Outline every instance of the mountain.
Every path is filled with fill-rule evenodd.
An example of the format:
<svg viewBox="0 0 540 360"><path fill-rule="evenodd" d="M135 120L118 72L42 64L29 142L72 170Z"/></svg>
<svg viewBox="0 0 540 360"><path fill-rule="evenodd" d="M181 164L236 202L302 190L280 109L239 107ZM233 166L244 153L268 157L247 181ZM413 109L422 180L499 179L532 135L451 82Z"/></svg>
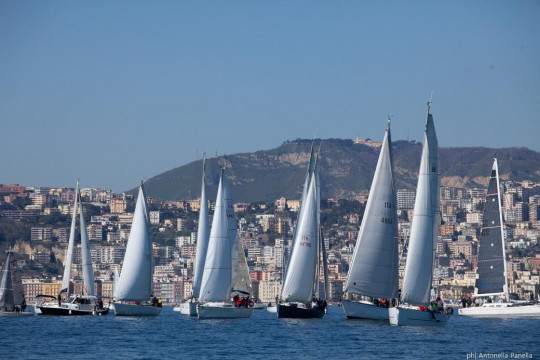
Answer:
<svg viewBox="0 0 540 360"><path fill-rule="evenodd" d="M231 184L232 196L235 202L272 201L282 196L293 199L299 199L313 140L296 139L292 141L287 141L275 149L215 157L206 160L208 195L211 200L216 195L220 168L225 167L227 176ZM454 186L485 187L492 164L492 157L498 157L501 179L540 181L540 153L524 148L506 148L498 149L478 147L455 147L453 148L440 148L440 168L443 186ZM353 198L363 191L369 190L379 153L379 148L364 144L355 144L352 140L336 139L314 140L316 150L320 147L320 162L321 192L325 198ZM155 198L168 200L193 199L198 198L200 192L202 161L198 160L150 178L145 184L147 195ZM422 145L416 142L396 141L392 144L397 188L415 189Z"/></svg>

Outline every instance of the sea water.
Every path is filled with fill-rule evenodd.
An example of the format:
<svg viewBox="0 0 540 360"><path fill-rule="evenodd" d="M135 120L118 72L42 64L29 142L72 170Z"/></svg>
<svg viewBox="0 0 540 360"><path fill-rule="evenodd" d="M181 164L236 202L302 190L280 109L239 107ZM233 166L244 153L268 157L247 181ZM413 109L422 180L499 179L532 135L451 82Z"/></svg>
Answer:
<svg viewBox="0 0 540 360"><path fill-rule="evenodd" d="M112 314L104 316L93 316L0 318L0 359L232 359L515 359L540 358L540 319L475 319L454 315L444 327L393 327L384 322L346 319L341 307L329 307L327 315L322 319L280 319L265 310L254 310L251 319L219 320L209 320L201 321L194 317L186 317L165 306L160 316L155 318L117 317Z"/></svg>

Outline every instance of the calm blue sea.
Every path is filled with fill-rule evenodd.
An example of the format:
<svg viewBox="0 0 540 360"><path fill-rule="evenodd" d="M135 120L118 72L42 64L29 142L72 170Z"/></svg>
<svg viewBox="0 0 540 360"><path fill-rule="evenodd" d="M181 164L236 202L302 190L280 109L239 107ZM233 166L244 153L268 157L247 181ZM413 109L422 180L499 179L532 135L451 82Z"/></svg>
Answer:
<svg viewBox="0 0 540 360"><path fill-rule="evenodd" d="M0 318L0 359L180 359L199 358L218 359L459 359L505 358L512 359L518 354L529 353L533 358L540 359L540 320L526 319L496 320L463 318L455 315L445 327L428 328L394 327L381 323L346 319L341 307L330 307L325 319L296 320L280 319L265 310L255 310L251 319L199 321L195 318L189 318L172 311L172 307L165 307L158 318L124 318L111 315L99 317L48 317L40 316L17 318ZM494 354L503 357L483 357L487 354Z"/></svg>

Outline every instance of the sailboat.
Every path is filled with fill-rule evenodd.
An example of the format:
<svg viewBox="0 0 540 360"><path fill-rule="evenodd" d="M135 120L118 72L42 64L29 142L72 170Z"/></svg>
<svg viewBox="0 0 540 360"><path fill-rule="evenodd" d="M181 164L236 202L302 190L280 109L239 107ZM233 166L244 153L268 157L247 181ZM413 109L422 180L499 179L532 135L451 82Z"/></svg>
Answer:
<svg viewBox="0 0 540 360"><path fill-rule="evenodd" d="M161 310L156 298L152 296L153 263L152 244L149 221L148 207L146 201L146 197L142 182L139 187L139 191L131 228L123 264L119 279L115 287L116 296L114 302L115 314L118 316L156 316L160 314Z"/></svg>
<svg viewBox="0 0 540 360"><path fill-rule="evenodd" d="M319 219L319 213L318 168L317 160L313 165L313 149L311 157L302 197L302 201L297 226L294 235L292 253L284 281L280 299L277 309L278 318L322 318L325 314L325 306L320 306L314 301L317 293L319 278L317 272L320 246Z"/></svg>
<svg viewBox="0 0 540 360"><path fill-rule="evenodd" d="M13 268L12 263L14 262L12 259L12 249L10 248L7 253L7 255L0 277L0 317L13 316L23 316L34 315L34 313L25 311L26 307L26 303L22 286L22 283L18 272Z"/></svg>
<svg viewBox="0 0 540 360"><path fill-rule="evenodd" d="M442 311L435 311L431 308L430 303L435 247L440 220L439 209L439 180L438 147L433 118L430 112L430 103L428 101L426 125L414 208L410 234L410 238L401 297L401 305L389 308L389 319L391 325L408 325L417 326L443 324L447 321L449 315Z"/></svg>
<svg viewBox="0 0 540 360"><path fill-rule="evenodd" d="M68 248L61 291L57 298L53 296L38 295L36 298L36 306L43 315L58 315L62 316L73 315L105 315L109 312L109 308L104 308L102 301L95 296L94 281L90 248L83 211L79 183L77 180L76 194L74 203ZM83 294L69 294L69 285L71 277L71 271L75 238L76 220L77 210L79 210L80 220L82 270L83 276ZM43 302L47 297L57 301ZM62 294L65 293L66 301L62 303Z"/></svg>
<svg viewBox="0 0 540 360"><path fill-rule="evenodd" d="M210 232L209 223L209 217L208 204L206 195L205 172L205 159L203 156L203 166L201 192L199 217L197 237L197 248L196 253L194 277L192 289L192 297L186 301L182 302L178 307L181 314L191 316L197 316L197 305L200 294L200 290L208 246ZM173 308L177 311L177 307Z"/></svg>
<svg viewBox="0 0 540 360"><path fill-rule="evenodd" d="M389 119L383 141L369 196L364 214L345 287L345 292L348 298L342 301L343 309L348 318L355 318L379 320L388 320L388 304L391 299L398 298L399 272L396 194L394 185L392 159L390 127Z"/></svg>
<svg viewBox="0 0 540 360"><path fill-rule="evenodd" d="M238 307L231 300L232 287L235 281L238 264L238 249L236 235L236 221L234 217L234 209L224 171L222 169L217 195L215 208L202 279L197 310L199 319L213 319L246 318L252 315L252 307Z"/></svg>
<svg viewBox="0 0 540 360"><path fill-rule="evenodd" d="M508 299L508 287L504 238L497 159L494 159L483 212L483 221L480 233L477 268L477 275L474 296L479 297L485 297L489 299L482 306L458 309L461 316L479 317L540 317L540 305L531 303L527 304L507 302L501 299ZM493 296L499 297L502 301L490 301Z"/></svg>
<svg viewBox="0 0 540 360"><path fill-rule="evenodd" d="M253 289L250 275L244 250L241 245L237 247L237 254L238 264L234 282L231 293L247 299L247 306L255 310L261 309L263 308L262 304L256 304L251 298L253 293Z"/></svg>

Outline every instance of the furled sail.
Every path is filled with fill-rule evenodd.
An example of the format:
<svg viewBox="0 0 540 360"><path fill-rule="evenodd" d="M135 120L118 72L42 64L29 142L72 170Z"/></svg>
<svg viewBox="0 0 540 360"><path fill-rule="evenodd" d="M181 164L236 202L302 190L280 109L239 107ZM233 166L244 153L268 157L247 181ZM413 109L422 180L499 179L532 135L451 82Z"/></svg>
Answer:
<svg viewBox="0 0 540 360"><path fill-rule="evenodd" d="M205 158L203 158L203 168L200 203L199 217L197 237L197 246L194 277L192 289L193 297L198 298L200 293L201 282L204 269L204 265L207 253L210 232L209 221L208 201L206 196L205 173Z"/></svg>
<svg viewBox="0 0 540 360"><path fill-rule="evenodd" d="M315 177L312 175L305 200L301 207L300 216L295 234L293 246L293 251L290 260L281 295L282 299L287 302L305 302L310 301L313 295L313 282L316 270L319 245L318 241L316 193L316 184Z"/></svg>
<svg viewBox="0 0 540 360"><path fill-rule="evenodd" d="M494 159L484 207L482 227L480 231L477 270L477 277L475 287L475 295L485 296L492 295L497 295L507 293L507 283L503 226L501 210L497 160Z"/></svg>
<svg viewBox="0 0 540 360"><path fill-rule="evenodd" d="M393 176L390 124L388 124L381 149L362 223L360 228L351 266L346 282L345 291L351 293L379 298L396 298L398 294L398 277L399 273L398 256L397 221L396 195Z"/></svg>
<svg viewBox="0 0 540 360"><path fill-rule="evenodd" d="M410 237L402 293L402 301L412 305L425 305L429 303L434 259L434 244L436 237L434 214L438 201L438 196L432 187L438 188L438 165L430 162L436 158L429 153L432 149L431 142L436 142L433 120L428 108L428 114L418 180L413 217L410 233Z"/></svg>
<svg viewBox="0 0 540 360"><path fill-rule="evenodd" d="M145 192L142 184L140 185L136 206L121 273L118 288L118 300L131 301L143 301L148 299L152 294L152 275L153 271L152 260L152 242L150 233Z"/></svg>
<svg viewBox="0 0 540 360"><path fill-rule="evenodd" d="M225 200L224 187L224 173L222 169L220 181L218 189L214 214L212 224L202 280L199 299L203 302L221 302L230 300L230 295L232 280L232 270L231 249L229 231L229 225L227 215L227 204Z"/></svg>

